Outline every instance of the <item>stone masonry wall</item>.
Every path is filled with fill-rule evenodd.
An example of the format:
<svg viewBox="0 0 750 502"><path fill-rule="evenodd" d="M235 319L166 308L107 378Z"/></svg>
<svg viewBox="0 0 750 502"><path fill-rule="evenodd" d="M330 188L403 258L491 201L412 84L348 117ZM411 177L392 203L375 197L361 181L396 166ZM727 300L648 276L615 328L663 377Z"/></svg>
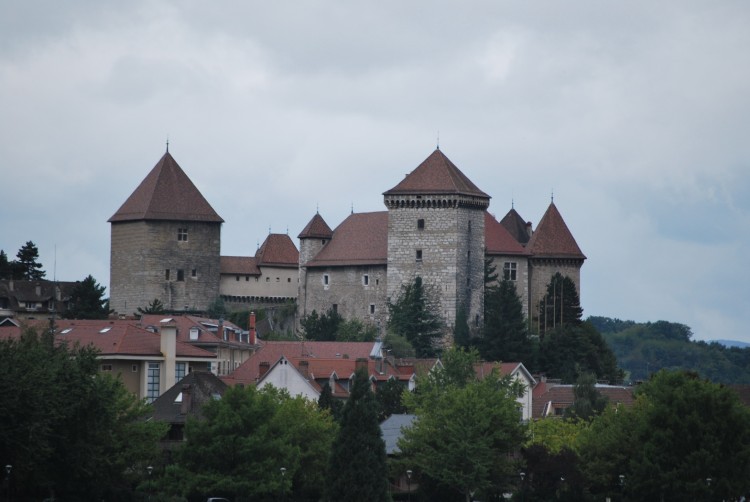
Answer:
<svg viewBox="0 0 750 502"><path fill-rule="evenodd" d="M136 312L138 307L146 307L153 299L158 299L164 304L166 309L179 310L184 308L205 310L219 294L220 262L220 224L198 222L144 221L112 223L111 227L110 306L116 313L128 315ZM178 228L188 228L187 240L178 241ZM182 281L179 274L182 270Z"/></svg>
<svg viewBox="0 0 750 502"><path fill-rule="evenodd" d="M538 318L538 307L539 303L546 293L547 287L553 275L558 272L571 278L575 284L580 300L580 271L582 264L582 260L566 259L544 259L536 258L530 260L529 267L530 310L532 322L532 327L534 327L533 319Z"/></svg>

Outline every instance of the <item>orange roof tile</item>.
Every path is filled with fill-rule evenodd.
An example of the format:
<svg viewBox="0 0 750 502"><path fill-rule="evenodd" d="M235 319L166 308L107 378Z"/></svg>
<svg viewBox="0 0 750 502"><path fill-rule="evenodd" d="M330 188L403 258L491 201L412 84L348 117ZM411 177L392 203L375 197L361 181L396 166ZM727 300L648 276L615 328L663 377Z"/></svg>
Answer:
<svg viewBox="0 0 750 502"><path fill-rule="evenodd" d="M220 256L220 273L223 274L257 275L261 274L260 270L257 265L257 261L255 257L224 256Z"/></svg>
<svg viewBox="0 0 750 502"><path fill-rule="evenodd" d="M299 252L289 236L285 234L269 234L268 236L256 253L256 258L258 266L277 266L298 268L299 262Z"/></svg>
<svg viewBox="0 0 750 502"><path fill-rule="evenodd" d="M317 212L297 237L301 239L306 238L314 238L331 239L333 232L325 221Z"/></svg>
<svg viewBox="0 0 750 502"><path fill-rule="evenodd" d="M385 192L384 195L429 194L458 194L490 198L487 194L482 191L449 160L440 150L436 149L430 156L393 188Z"/></svg>
<svg viewBox="0 0 750 502"><path fill-rule="evenodd" d="M488 212L485 212L485 246L487 254L500 255L521 255L528 254L526 250L510 233L509 231Z"/></svg>
<svg viewBox="0 0 750 502"><path fill-rule="evenodd" d="M197 221L222 223L224 221L215 211L169 153L167 152L160 160L126 201L108 221L113 222L144 220Z"/></svg>
<svg viewBox="0 0 750 502"><path fill-rule="evenodd" d="M309 267L322 266L375 265L385 265L387 261L388 215L387 211L360 213L351 214L335 229L331 241L310 261L305 265Z"/></svg>
<svg viewBox="0 0 750 502"><path fill-rule="evenodd" d="M538 225L536 230L531 237L528 243L527 248L533 256L546 257L571 258L584 259L586 258L578 246L572 234L569 230L557 208L554 203L551 203Z"/></svg>

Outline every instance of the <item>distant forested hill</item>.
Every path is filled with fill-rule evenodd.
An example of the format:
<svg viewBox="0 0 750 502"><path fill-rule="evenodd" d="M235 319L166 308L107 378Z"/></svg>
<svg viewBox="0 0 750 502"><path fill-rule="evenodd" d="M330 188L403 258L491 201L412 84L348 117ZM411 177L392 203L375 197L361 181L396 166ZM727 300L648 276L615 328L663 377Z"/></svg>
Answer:
<svg viewBox="0 0 750 502"><path fill-rule="evenodd" d="M631 381L646 380L651 373L663 368L691 370L716 383L735 384L750 384L750 348L728 347L716 342L691 341L692 331L687 325L663 321L643 323L593 316L588 319L602 335L616 356L619 365L626 373L626 379Z"/></svg>

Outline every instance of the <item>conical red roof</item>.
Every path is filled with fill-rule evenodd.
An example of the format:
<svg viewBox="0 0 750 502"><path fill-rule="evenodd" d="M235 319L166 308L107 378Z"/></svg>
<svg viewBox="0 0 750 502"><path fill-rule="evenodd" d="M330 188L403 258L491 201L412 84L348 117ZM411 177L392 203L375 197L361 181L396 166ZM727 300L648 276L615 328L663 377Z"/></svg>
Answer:
<svg viewBox="0 0 750 502"><path fill-rule="evenodd" d="M144 220L193 221L222 223L224 220L218 215L170 154L167 152L120 208L108 221L113 222Z"/></svg>
<svg viewBox="0 0 750 502"><path fill-rule="evenodd" d="M331 229L320 215L318 212L314 216L298 236L299 239L308 238L321 238L330 239L334 233Z"/></svg>
<svg viewBox="0 0 750 502"><path fill-rule="evenodd" d="M551 203L538 225L536 230L532 235L526 247L533 256L546 257L575 258L582 259L586 258L580 249L558 210L553 202Z"/></svg>
<svg viewBox="0 0 750 502"><path fill-rule="evenodd" d="M265 241L258 250L255 257L259 266L289 266L297 268L299 260L299 252L289 236L285 234L269 234Z"/></svg>
<svg viewBox="0 0 750 502"><path fill-rule="evenodd" d="M489 212L485 211L485 245L486 253L492 255L521 255L528 254L526 250L503 225L494 218Z"/></svg>
<svg viewBox="0 0 750 502"><path fill-rule="evenodd" d="M397 185L383 194L386 195L413 195L436 194L455 194L485 197L489 199L488 195L482 191L451 162L440 150L436 150Z"/></svg>
<svg viewBox="0 0 750 502"><path fill-rule="evenodd" d="M527 224L516 210L513 207L502 219L500 222L518 242L524 245L529 241L529 234Z"/></svg>

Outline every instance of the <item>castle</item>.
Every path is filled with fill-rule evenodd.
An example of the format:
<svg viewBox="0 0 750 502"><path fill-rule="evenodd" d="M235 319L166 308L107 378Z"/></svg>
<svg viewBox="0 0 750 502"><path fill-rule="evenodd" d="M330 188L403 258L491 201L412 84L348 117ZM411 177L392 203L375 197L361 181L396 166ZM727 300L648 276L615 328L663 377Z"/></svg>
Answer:
<svg viewBox="0 0 750 502"><path fill-rule="evenodd" d="M270 234L253 257L220 257L221 219L168 152L161 159L111 219L111 254L110 307L117 313L128 316L157 298L171 311L205 310L220 296L230 308L246 308L296 300L298 317L333 309L346 319L359 319L384 331L390 302L397 300L403 286L419 277L437 301L446 326L451 329L461 309L474 328L482 325L485 259L491 260L501 278L514 281L526 315L533 315L552 275L558 272L571 277L580 293L580 270L585 258L555 205L552 201L535 230L513 208L499 222L488 211L490 197L478 187L438 148L394 187L383 193L386 211L352 214L332 230L320 214L315 214L299 235L299 252L288 235Z"/></svg>

